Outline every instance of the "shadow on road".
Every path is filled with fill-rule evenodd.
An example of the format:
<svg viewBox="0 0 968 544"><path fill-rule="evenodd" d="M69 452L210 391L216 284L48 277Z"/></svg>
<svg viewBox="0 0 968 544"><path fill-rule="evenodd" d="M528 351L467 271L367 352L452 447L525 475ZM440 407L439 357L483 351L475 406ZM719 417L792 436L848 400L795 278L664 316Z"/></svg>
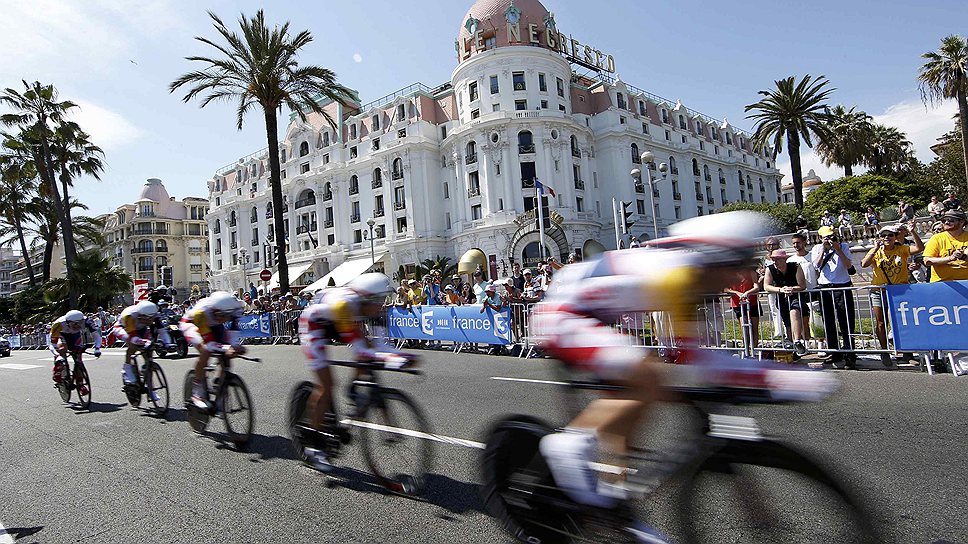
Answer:
<svg viewBox="0 0 968 544"><path fill-rule="evenodd" d="M12 536L15 542L35 534L43 530L44 526L37 526L39 527L21 528L7 528L5 534ZM0 531L0 537L4 536L3 531ZM29 541L33 543L38 541Z"/></svg>
<svg viewBox="0 0 968 544"><path fill-rule="evenodd" d="M83 409L75 405L71 406L75 414L100 413L106 413L115 412L120 410L127 405L125 404L105 403L92 401L89 405L87 409Z"/></svg>
<svg viewBox="0 0 968 544"><path fill-rule="evenodd" d="M401 496L402 497L427 503L445 509L452 514L464 514L470 512L486 513L478 484L456 480L440 474L431 473L427 475L423 493L417 497ZM327 488L338 486L350 490L391 496L396 495L388 490L370 473L353 468L338 466L328 476ZM439 518L452 521L456 519L447 514L438 514Z"/></svg>
<svg viewBox="0 0 968 544"><path fill-rule="evenodd" d="M256 458L250 458L250 462L260 462L275 459L298 460L294 452L291 440L287 437L275 435L273 436L268 436L257 434L253 434L249 443L245 451L248 453L256 453L260 455Z"/></svg>

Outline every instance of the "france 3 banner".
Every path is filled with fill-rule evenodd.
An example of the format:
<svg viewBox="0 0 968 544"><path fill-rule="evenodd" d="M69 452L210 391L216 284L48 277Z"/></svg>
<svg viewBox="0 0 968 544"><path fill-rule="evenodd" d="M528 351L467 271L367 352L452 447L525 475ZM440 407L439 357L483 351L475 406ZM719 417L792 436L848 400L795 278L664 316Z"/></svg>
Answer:
<svg viewBox="0 0 968 544"><path fill-rule="evenodd" d="M245 338L262 338L271 336L271 330L270 328L271 318L270 314L259 314L245 315L235 321L240 337Z"/></svg>
<svg viewBox="0 0 968 544"><path fill-rule="evenodd" d="M482 306L415 306L410 309L391 308L388 317L388 334L393 338L507 345L511 343L511 321L510 310L506 309L496 312L490 308L481 313Z"/></svg>
<svg viewBox="0 0 968 544"><path fill-rule="evenodd" d="M968 337L963 326L968 325L968 281L951 281L887 286L891 321L896 350L901 351L945 350L968 350Z"/></svg>

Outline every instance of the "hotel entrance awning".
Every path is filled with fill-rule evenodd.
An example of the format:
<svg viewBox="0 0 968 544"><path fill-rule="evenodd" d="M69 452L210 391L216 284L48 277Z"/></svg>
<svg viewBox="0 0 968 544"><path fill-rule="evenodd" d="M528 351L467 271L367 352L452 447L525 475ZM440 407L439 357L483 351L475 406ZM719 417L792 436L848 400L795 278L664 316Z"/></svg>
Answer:
<svg viewBox="0 0 968 544"><path fill-rule="evenodd" d="M376 254L376 258L373 262L369 257L345 261L323 277L302 290L302 292L313 292L330 286L330 279L335 287L339 287L348 283L371 268L375 264L381 262L388 253L385 252Z"/></svg>
<svg viewBox="0 0 968 544"><path fill-rule="evenodd" d="M305 273L309 268L313 266L314 261L292 264L288 266L288 271L290 284L295 284L297 279ZM268 290L271 291L271 290L279 287L279 274L278 271L273 274L268 284Z"/></svg>

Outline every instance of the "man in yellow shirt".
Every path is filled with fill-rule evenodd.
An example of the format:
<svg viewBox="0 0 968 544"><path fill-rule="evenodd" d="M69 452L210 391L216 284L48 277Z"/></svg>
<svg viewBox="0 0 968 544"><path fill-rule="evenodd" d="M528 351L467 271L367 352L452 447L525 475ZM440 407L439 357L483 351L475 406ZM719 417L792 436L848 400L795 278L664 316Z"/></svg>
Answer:
<svg viewBox="0 0 968 544"><path fill-rule="evenodd" d="M968 233L965 232L966 216L965 212L960 210L948 210L942 215L941 220L944 226L944 232L935 234L928 242L924 251L924 264L931 267L931 282L944 281L968 280L968 261L965 256L968 252Z"/></svg>
<svg viewBox="0 0 968 544"><path fill-rule="evenodd" d="M419 282L416 280L411 279L409 282L409 289L408 293L411 306L419 306L424 304L425 300L423 291Z"/></svg>
<svg viewBox="0 0 968 544"><path fill-rule="evenodd" d="M909 283L909 267L910 255L924 250L924 244L916 232L902 224L898 227L886 226L880 229L877 243L864 257L861 262L862 267L873 266L872 285L877 286ZM870 290L870 302L875 321L875 331L882 349L887 349L887 343L884 310L885 304L885 291L882 287ZM910 246L898 243L905 233L910 233L915 243ZM884 366L890 366L892 362L889 354L882 354L881 359Z"/></svg>

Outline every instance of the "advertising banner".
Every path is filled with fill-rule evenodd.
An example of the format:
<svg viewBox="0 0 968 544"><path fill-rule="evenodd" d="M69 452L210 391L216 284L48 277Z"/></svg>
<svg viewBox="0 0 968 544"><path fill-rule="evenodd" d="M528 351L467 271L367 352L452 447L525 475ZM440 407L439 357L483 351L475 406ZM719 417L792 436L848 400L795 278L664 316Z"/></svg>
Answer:
<svg viewBox="0 0 968 544"><path fill-rule="evenodd" d="M20 335L11 335L7 337L7 338L10 345L11 349L19 349L21 346Z"/></svg>
<svg viewBox="0 0 968 544"><path fill-rule="evenodd" d="M891 325L897 351L949 350L968 350L968 336L964 333L968 320L968 281L953 281L916 284L887 286Z"/></svg>
<svg viewBox="0 0 968 544"><path fill-rule="evenodd" d="M271 318L270 314L265 313L256 315L245 315L235 321L241 338L266 338L271 336L270 327Z"/></svg>
<svg viewBox="0 0 968 544"><path fill-rule="evenodd" d="M468 306L415 306L410 309L390 308L388 316L388 335L393 338L507 345L511 343L511 334L510 309L505 309L497 313L490 309L481 312L482 306L472 305Z"/></svg>
<svg viewBox="0 0 968 544"><path fill-rule="evenodd" d="M138 303L139 301L148 300L148 296L150 292L149 284L149 280L145 279L135 279L133 282L133 299L134 303Z"/></svg>

